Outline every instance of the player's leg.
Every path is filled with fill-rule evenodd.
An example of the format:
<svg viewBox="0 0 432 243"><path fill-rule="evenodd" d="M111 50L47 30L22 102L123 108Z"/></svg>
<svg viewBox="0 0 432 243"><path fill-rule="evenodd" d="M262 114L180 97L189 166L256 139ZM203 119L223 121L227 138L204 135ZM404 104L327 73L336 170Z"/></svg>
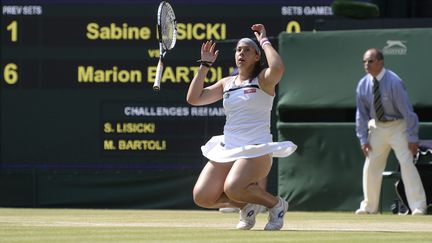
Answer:
<svg viewBox="0 0 432 243"><path fill-rule="evenodd" d="M257 182L260 187L264 190L268 189L267 188L267 176L264 178L257 181L259 182Z"/></svg>
<svg viewBox="0 0 432 243"><path fill-rule="evenodd" d="M262 188L257 182L267 177L272 165L272 159L270 155L267 155L256 158L246 159L241 159L236 161L227 177L224 188L228 197L236 201L249 202L240 212L240 221L236 228L243 229L249 229L253 227L255 223L255 217L261 207L258 205L263 205L269 208L269 221L265 228L267 230L280 230L283 226L283 217L288 208L288 203L282 199L272 195Z"/></svg>
<svg viewBox="0 0 432 243"><path fill-rule="evenodd" d="M239 208L220 208L219 211L225 213L237 213L239 212ZM266 191L267 187L267 177L264 178L257 181L259 187ZM265 206L261 206L259 209L258 213L262 213L266 212L267 208Z"/></svg>
<svg viewBox="0 0 432 243"><path fill-rule="evenodd" d="M240 159L235 162L227 176L224 187L224 190L228 197L236 201L242 202L246 202L263 205L269 208L274 206L278 202L277 198L272 195L259 186L257 182L265 178L268 174L271 168L272 162L270 155L265 155L257 158Z"/></svg>
<svg viewBox="0 0 432 243"><path fill-rule="evenodd" d="M267 175L265 178L258 180L258 186L260 186L263 190L267 191L268 177ZM265 213L267 211L267 207L263 206L261 206L260 210L259 208L259 213Z"/></svg>
<svg viewBox="0 0 432 243"><path fill-rule="evenodd" d="M194 187L193 192L193 198L196 204L202 207L209 208L234 207L243 207L244 203L235 202L227 198L223 190L224 186L225 180L233 164L232 162L228 163L218 163L209 161L206 165L201 172L199 177Z"/></svg>
<svg viewBox="0 0 432 243"><path fill-rule="evenodd" d="M220 208L219 211L223 213L237 213L239 212L239 208L235 208L230 207L226 208ZM267 177L257 181L259 187L260 187L264 190L268 189L267 188ZM267 209L266 207L261 205L261 206L258 211L259 213L263 213L267 211Z"/></svg>

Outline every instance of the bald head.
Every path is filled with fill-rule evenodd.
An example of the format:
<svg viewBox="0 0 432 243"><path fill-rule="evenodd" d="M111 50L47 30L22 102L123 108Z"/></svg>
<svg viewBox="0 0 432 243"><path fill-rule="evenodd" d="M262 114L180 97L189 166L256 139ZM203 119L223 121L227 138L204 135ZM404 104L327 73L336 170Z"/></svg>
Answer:
<svg viewBox="0 0 432 243"><path fill-rule="evenodd" d="M382 52L379 49L375 48L371 48L366 51L367 52L371 52L371 55L372 53L374 57L378 60L384 60L384 56Z"/></svg>

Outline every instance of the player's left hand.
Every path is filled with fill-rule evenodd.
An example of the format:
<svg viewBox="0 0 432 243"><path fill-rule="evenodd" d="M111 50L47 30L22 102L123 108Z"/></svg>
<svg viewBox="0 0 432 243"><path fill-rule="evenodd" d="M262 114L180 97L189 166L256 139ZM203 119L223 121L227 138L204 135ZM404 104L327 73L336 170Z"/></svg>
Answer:
<svg viewBox="0 0 432 243"><path fill-rule="evenodd" d="M256 37L259 43L262 39L267 37L266 30L263 24L255 24L253 25L252 25L251 29L253 30Z"/></svg>

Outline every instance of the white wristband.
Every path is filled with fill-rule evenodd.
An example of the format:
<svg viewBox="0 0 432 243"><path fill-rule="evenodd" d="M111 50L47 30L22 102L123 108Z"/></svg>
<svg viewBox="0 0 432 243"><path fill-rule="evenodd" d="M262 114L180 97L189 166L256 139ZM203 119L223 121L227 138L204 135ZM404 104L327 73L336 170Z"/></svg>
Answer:
<svg viewBox="0 0 432 243"><path fill-rule="evenodd" d="M271 42L269 41L264 41L261 45L262 49L265 45L271 45Z"/></svg>
<svg viewBox="0 0 432 243"><path fill-rule="evenodd" d="M262 39L261 38L260 44L262 48L266 45L268 44L272 45L271 44L267 37L266 37Z"/></svg>

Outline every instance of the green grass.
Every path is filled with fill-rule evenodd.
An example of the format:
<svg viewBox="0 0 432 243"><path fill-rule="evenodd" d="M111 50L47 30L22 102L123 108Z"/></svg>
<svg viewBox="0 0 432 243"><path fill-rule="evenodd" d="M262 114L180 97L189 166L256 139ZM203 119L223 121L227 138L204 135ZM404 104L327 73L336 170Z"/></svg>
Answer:
<svg viewBox="0 0 432 243"><path fill-rule="evenodd" d="M249 242L267 242L271 243L282 242L347 242L351 243L360 242L432 242L432 217L428 216L369 215L357 216L352 213L308 212L288 212L285 221L285 225L282 231L274 232L267 232L262 230L266 222L266 215L262 214L258 216L256 227L250 231L239 231L234 229L238 219L238 214L223 214L216 211L146 210L89 210L67 209L20 209L0 208L0 242L59 242L63 243L76 242L171 242L175 243L236 242L240 243Z"/></svg>

